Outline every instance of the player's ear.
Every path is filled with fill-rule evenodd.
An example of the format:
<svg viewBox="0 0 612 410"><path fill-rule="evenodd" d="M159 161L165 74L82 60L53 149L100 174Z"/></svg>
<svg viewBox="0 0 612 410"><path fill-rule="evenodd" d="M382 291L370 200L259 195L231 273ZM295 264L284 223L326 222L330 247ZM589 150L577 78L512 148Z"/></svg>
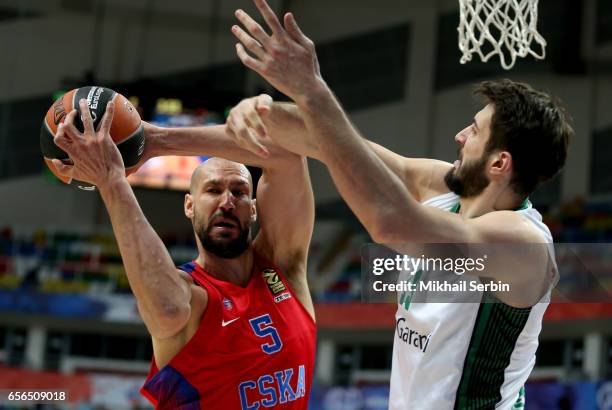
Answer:
<svg viewBox="0 0 612 410"><path fill-rule="evenodd" d="M507 151L501 151L493 153L491 158L492 162L490 170L492 176L500 176L506 174L511 174L512 168L512 158L511 154Z"/></svg>
<svg viewBox="0 0 612 410"><path fill-rule="evenodd" d="M251 223L254 223L257 219L257 214L256 199L254 199L252 200L251 209Z"/></svg>
<svg viewBox="0 0 612 410"><path fill-rule="evenodd" d="M193 205L194 207L193 197L188 192L185 196L184 203L184 212L187 218L192 219L194 215Z"/></svg>

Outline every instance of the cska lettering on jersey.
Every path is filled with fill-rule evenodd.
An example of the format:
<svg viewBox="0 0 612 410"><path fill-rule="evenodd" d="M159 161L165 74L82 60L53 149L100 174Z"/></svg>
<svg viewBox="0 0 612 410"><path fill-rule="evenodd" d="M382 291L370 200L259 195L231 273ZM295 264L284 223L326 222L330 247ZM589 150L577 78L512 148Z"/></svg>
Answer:
<svg viewBox="0 0 612 410"><path fill-rule="evenodd" d="M260 377L256 380L251 380L240 383L239 390L241 405L241 410L256 410L262 408L271 408L289 402L297 400L305 396L306 392L306 382L305 369L304 365L300 365L297 374L294 373L294 369L290 368L282 371L277 371L272 374L266 374Z"/></svg>

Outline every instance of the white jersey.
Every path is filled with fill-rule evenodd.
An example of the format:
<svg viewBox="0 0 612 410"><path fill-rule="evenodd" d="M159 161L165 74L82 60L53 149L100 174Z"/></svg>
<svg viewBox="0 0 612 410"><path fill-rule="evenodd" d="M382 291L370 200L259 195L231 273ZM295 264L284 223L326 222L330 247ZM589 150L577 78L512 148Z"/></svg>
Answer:
<svg viewBox="0 0 612 410"><path fill-rule="evenodd" d="M540 302L530 308L515 308L503 303L411 303L399 294L394 342L389 404L389 409L429 409L436 410L459 409L512 409L522 408L524 393L523 387L534 365L543 315L548 305L549 291ZM552 253L552 237L548 228L542 222L541 216L527 200L523 207L517 211L535 225L544 237ZM450 211L459 203L459 197L452 192L429 199L422 204Z"/></svg>

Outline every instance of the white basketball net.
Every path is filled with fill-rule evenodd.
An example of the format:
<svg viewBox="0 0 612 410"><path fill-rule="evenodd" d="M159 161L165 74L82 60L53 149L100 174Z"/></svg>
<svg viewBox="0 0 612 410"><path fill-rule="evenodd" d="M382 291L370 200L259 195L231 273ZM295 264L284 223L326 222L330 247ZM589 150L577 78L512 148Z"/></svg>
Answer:
<svg viewBox="0 0 612 410"><path fill-rule="evenodd" d="M545 59L546 40L537 32L538 0L460 0L459 49L463 54L460 61L462 65L471 60L474 53L478 54L483 62L488 61L493 55L499 55L501 66L508 70L512 68L517 57L525 57L529 54L538 59ZM539 53L531 48L532 42L540 49Z"/></svg>

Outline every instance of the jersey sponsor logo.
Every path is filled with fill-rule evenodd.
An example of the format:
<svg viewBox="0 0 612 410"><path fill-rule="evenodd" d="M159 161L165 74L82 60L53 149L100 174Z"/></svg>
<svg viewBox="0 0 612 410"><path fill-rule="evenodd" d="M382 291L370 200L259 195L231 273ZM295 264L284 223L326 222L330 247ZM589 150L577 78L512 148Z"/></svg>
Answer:
<svg viewBox="0 0 612 410"><path fill-rule="evenodd" d="M262 275L266 283L273 294L276 295L286 290L286 288L284 284L280 278L278 274L274 269L267 268L262 270Z"/></svg>
<svg viewBox="0 0 612 410"><path fill-rule="evenodd" d="M274 301L277 303L281 302L290 298L291 296L289 292L285 292L281 294L275 297L274 296Z"/></svg>
<svg viewBox="0 0 612 410"><path fill-rule="evenodd" d="M262 408L270 408L300 399L306 395L306 378L304 365L299 365L298 370L296 375L293 368L277 371L272 374L267 374L263 375L256 380L250 380L240 383L238 387L241 405L241 410L256 410Z"/></svg>
<svg viewBox="0 0 612 410"><path fill-rule="evenodd" d="M403 318L399 318L396 323L396 327L397 335L400 340L408 345L416 348L425 354L431 337L431 334L424 334L410 328L405 324L406 320Z"/></svg>
<svg viewBox="0 0 612 410"><path fill-rule="evenodd" d="M237 318L232 319L228 321L222 320L222 327L224 327L238 320L241 317L237 317Z"/></svg>

